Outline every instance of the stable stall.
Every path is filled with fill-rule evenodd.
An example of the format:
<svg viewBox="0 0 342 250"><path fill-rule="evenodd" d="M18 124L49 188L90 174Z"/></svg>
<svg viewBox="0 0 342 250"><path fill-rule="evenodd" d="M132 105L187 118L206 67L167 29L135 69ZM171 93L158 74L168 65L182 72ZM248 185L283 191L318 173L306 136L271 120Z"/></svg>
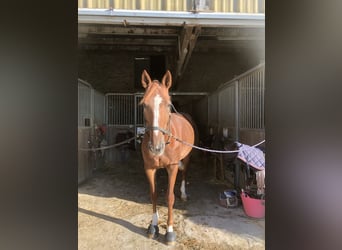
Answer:
<svg viewBox="0 0 342 250"><path fill-rule="evenodd" d="M86 180L92 176L93 169L96 168L99 161L98 152L90 150L98 147L102 140L100 130L103 130L104 118L104 95L93 88L91 84L78 78L78 184Z"/></svg>

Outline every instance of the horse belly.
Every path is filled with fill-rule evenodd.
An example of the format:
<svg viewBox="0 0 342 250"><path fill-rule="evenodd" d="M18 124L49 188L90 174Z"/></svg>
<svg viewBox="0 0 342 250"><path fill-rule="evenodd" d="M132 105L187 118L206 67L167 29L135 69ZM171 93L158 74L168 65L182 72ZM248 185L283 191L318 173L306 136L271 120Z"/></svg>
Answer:
<svg viewBox="0 0 342 250"><path fill-rule="evenodd" d="M192 147L188 145L194 145L194 130L192 126L185 118L181 117L177 117L173 123L174 125L174 130L173 132L174 136L178 139L173 139L168 151L169 151L170 156L172 155L178 159L173 159L177 161L184 159L191 151Z"/></svg>

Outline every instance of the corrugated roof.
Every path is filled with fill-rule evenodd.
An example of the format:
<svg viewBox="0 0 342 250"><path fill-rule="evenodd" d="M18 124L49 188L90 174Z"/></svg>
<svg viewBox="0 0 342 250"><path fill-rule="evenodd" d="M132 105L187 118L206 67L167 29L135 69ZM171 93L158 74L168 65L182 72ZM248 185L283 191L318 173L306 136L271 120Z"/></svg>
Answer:
<svg viewBox="0 0 342 250"><path fill-rule="evenodd" d="M265 14L228 13L206 13L204 12L196 13L181 11L152 11L130 10L119 10L97 9L78 9L78 23L118 24L141 25L168 25L181 26L185 24L190 25L200 25L203 27L208 27L212 26L216 27L220 26L231 27L236 26L243 27L241 26L252 27L264 27L265 23Z"/></svg>

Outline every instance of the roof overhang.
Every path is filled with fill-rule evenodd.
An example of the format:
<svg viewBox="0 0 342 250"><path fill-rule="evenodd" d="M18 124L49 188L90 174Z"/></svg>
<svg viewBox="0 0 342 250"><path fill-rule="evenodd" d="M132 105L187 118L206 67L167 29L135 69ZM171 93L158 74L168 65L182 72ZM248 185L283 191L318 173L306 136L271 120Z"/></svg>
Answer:
<svg viewBox="0 0 342 250"><path fill-rule="evenodd" d="M191 12L169 11L149 11L135 10L87 9L78 9L78 22L81 23L115 24L130 25L145 25L168 26L177 26L190 25L206 27L265 27L265 14L234 13L219 13L215 12L211 13L203 12Z"/></svg>
<svg viewBox="0 0 342 250"><path fill-rule="evenodd" d="M155 11L108 9L78 9L78 31L79 47L85 49L101 49L133 51L148 53L168 53L176 56L173 63L176 77L181 76L184 72L191 57L193 51L237 51L253 49L263 51L265 36L264 32L265 28L265 14L235 13L201 12L167 11Z"/></svg>

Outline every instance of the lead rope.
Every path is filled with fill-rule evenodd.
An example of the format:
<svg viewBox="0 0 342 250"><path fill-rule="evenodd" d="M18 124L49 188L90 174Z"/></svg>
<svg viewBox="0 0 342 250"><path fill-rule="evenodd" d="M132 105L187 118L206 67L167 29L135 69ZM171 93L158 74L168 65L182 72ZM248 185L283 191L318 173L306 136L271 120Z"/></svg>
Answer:
<svg viewBox="0 0 342 250"><path fill-rule="evenodd" d="M172 137L179 142L186 145L196 149L208 152L215 153L237 153L241 150L226 150L228 151L222 150L217 150L209 149L197 146L194 145L180 139L171 134ZM260 142L250 147L256 147L260 145L266 141L264 140Z"/></svg>
<svg viewBox="0 0 342 250"><path fill-rule="evenodd" d="M96 151L108 149L116 147L127 143L131 141L136 138L138 138L138 136L134 137L133 137L119 143L114 144L112 145L106 146L95 148L79 148L80 151L91 151L95 152Z"/></svg>
<svg viewBox="0 0 342 250"><path fill-rule="evenodd" d="M197 146L194 145L184 141L178 138L171 134L171 138L172 137L179 142L196 149L208 152L217 153L237 153L240 151L238 150L233 150L229 151L217 150L209 149ZM260 145L266 141L264 140L260 142L252 146L252 147L256 147ZM180 114L176 109L172 103L171 102L171 106L175 112L175 113Z"/></svg>
<svg viewBox="0 0 342 250"><path fill-rule="evenodd" d="M196 149L208 152L217 153L236 153L240 151L238 150L227 151L221 150L217 150L209 149L197 146L194 145L180 139L170 133L168 133L169 136L173 138L177 141L181 143ZM108 149L116 147L122 145L131 141L135 139L135 138L139 138L139 136L135 136L119 143L107 146L96 148L79 148L80 151L95 151ZM256 147L260 145L266 141L264 140L260 142L252 146L252 147Z"/></svg>

